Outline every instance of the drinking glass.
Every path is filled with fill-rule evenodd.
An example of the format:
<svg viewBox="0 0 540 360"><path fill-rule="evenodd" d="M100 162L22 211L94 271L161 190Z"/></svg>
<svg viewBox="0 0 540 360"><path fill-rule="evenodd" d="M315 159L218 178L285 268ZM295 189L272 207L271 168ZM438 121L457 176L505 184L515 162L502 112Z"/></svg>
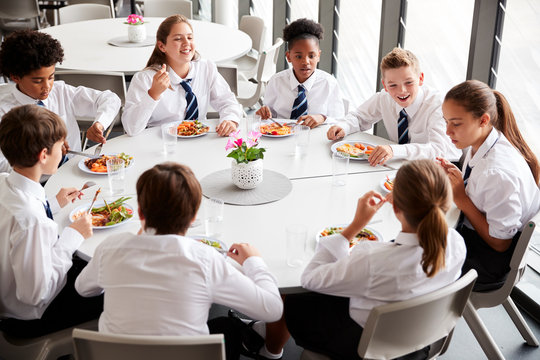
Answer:
<svg viewBox="0 0 540 360"><path fill-rule="evenodd" d="M124 193L125 187L125 160L115 157L107 160L106 163L109 185L111 196L116 196Z"/></svg>
<svg viewBox="0 0 540 360"><path fill-rule="evenodd" d="M175 153L176 149L177 140L176 125L175 123L169 123L161 125L161 130L163 142L164 151L165 155L171 155Z"/></svg>
<svg viewBox="0 0 540 360"><path fill-rule="evenodd" d="M349 156L338 152L332 153L332 184L335 186L342 186L346 185L347 176L348 174L349 160L350 160Z"/></svg>
<svg viewBox="0 0 540 360"><path fill-rule="evenodd" d="M287 265L291 267L298 267L303 265L304 261L304 257L306 248L307 238L307 228L303 225L297 224L293 224L286 227L286 257Z"/></svg>
<svg viewBox="0 0 540 360"><path fill-rule="evenodd" d="M206 201L205 208L205 228L206 236L214 238L218 238L222 235L224 223L223 219L224 215L224 200L216 198L211 198Z"/></svg>
<svg viewBox="0 0 540 360"><path fill-rule="evenodd" d="M307 154L309 144L310 132L310 127L305 125L296 125L293 129L295 141L295 154L302 156Z"/></svg>

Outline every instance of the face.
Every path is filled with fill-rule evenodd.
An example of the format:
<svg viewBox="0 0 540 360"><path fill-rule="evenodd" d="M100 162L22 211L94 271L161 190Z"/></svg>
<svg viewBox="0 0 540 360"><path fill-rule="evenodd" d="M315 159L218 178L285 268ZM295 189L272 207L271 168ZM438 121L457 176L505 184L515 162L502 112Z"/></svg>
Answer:
<svg viewBox="0 0 540 360"><path fill-rule="evenodd" d="M286 52L287 61L291 63L293 67L294 73L298 81L302 83L308 79L314 72L320 59L320 55L321 51L315 39L301 39L293 42L293 47Z"/></svg>
<svg viewBox="0 0 540 360"><path fill-rule="evenodd" d="M409 66L404 66L394 69L388 69L384 71L382 83L385 89L391 96L394 101L400 105L398 106L405 108L412 104L416 98L420 87L423 83L424 76L423 73L418 74Z"/></svg>
<svg viewBox="0 0 540 360"><path fill-rule="evenodd" d="M64 138L54 144L50 152L48 151L46 152L46 156L43 160L44 169L42 173L49 175L56 173L59 164L62 158L62 148L64 144Z"/></svg>
<svg viewBox="0 0 540 360"><path fill-rule="evenodd" d="M471 146L476 150L483 142L491 129L489 114L486 113L479 118L474 117L472 113L466 111L465 108L453 100L448 100L443 103L442 108L443 114L447 127L446 133L450 137L452 142L457 148L462 149Z"/></svg>
<svg viewBox="0 0 540 360"><path fill-rule="evenodd" d="M48 67L43 67L28 74L21 77L15 76L11 76L12 80L16 83L19 90L28 96L37 100L46 100L53 86L54 81L55 65Z"/></svg>
<svg viewBox="0 0 540 360"><path fill-rule="evenodd" d="M160 40L158 43L159 49L166 55L168 64L182 64L189 63L195 55L195 45L193 37L193 32L190 26L187 23L183 22L173 25L164 45Z"/></svg>

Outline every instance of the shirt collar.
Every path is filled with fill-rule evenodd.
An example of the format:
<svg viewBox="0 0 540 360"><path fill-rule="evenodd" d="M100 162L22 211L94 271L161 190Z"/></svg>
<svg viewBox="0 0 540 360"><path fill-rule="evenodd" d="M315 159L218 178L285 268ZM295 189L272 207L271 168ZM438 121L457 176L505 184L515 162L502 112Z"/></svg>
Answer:
<svg viewBox="0 0 540 360"><path fill-rule="evenodd" d="M7 180L10 185L19 189L26 193L28 193L34 196L43 203L46 204L46 198L45 191L42 185L20 174L13 170L8 176Z"/></svg>
<svg viewBox="0 0 540 360"><path fill-rule="evenodd" d="M318 73L318 69L316 69L313 73L304 83L300 83L297 79L295 75L294 76L293 68L289 68L287 71L289 71L289 75L290 85L291 90L296 91L298 86L299 85L303 85L306 90L309 91L312 87L316 80Z"/></svg>
<svg viewBox="0 0 540 360"><path fill-rule="evenodd" d="M493 146L500 136L498 130L497 131L494 126L491 131L485 140L474 155L470 158L469 162L463 162L468 165L472 168L482 159ZM471 151L468 152L471 154Z"/></svg>
<svg viewBox="0 0 540 360"><path fill-rule="evenodd" d="M423 102L425 95L422 86L419 86L419 89L416 97L413 103L404 109L409 116L410 117L414 117L414 116ZM403 108L398 107L398 114Z"/></svg>
<svg viewBox="0 0 540 360"><path fill-rule="evenodd" d="M397 236L395 240L395 244L414 246L419 246L419 243L418 238L416 233L410 233L400 232Z"/></svg>
<svg viewBox="0 0 540 360"><path fill-rule="evenodd" d="M18 102L22 105L37 104L39 100L34 99L20 91L16 85L13 92L14 96ZM48 103L48 99L42 100L44 104L46 108Z"/></svg>
<svg viewBox="0 0 540 360"><path fill-rule="evenodd" d="M171 84L175 85L179 85L181 82L189 79L193 79L193 67L191 61L190 64L190 69L187 75L184 79L179 76L170 66L167 66L167 71L168 71Z"/></svg>

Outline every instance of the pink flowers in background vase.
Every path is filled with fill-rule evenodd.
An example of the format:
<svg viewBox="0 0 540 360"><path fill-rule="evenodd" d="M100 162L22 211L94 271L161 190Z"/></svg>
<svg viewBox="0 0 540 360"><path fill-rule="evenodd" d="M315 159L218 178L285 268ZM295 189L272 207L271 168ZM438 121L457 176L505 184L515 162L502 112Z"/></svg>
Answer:
<svg viewBox="0 0 540 360"><path fill-rule="evenodd" d="M135 14L130 14L124 24L128 24L128 38L129 42L135 42L133 43L143 42L146 38L146 30L144 18L142 16Z"/></svg>
<svg viewBox="0 0 540 360"><path fill-rule="evenodd" d="M240 129L230 134L225 150L233 150L226 156L233 158L231 166L231 176L233 184L242 189L253 189L263 181L263 161L265 149L257 147L261 133L253 131L249 132L246 140L239 137Z"/></svg>

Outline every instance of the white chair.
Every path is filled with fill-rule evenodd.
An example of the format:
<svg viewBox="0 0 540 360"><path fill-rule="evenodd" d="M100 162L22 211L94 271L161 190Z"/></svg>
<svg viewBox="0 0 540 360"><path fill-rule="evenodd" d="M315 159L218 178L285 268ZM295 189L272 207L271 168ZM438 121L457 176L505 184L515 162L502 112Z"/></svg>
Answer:
<svg viewBox="0 0 540 360"><path fill-rule="evenodd" d="M455 282L441 289L407 300L383 305L376 307L371 310L358 345L358 355L364 359L391 359L405 355L431 345L429 356L430 360L440 355L446 350L450 336L466 305L477 275L476 270L471 270ZM304 349L301 360L319 360L328 359L328 357Z"/></svg>
<svg viewBox="0 0 540 360"><path fill-rule="evenodd" d="M232 92L237 96L238 94L238 70L236 66L232 65L218 64L217 67L218 72L221 74L228 84Z"/></svg>
<svg viewBox="0 0 540 360"><path fill-rule="evenodd" d="M74 354L74 350L72 340L72 333L74 328L69 328L43 336L35 338L15 338L8 336L0 331L0 358L7 360L27 360L31 359L40 360L55 360L59 357ZM98 321L94 320L89 322L78 325L77 327L86 329L97 330L98 326Z"/></svg>
<svg viewBox="0 0 540 360"><path fill-rule="evenodd" d="M59 23L64 24L87 20L102 19L112 18L112 10L110 6L98 4L77 4L65 6L59 9Z"/></svg>
<svg viewBox="0 0 540 360"><path fill-rule="evenodd" d="M144 4L143 12L145 17L167 17L171 15L177 14L181 14L189 19L193 19L192 5L192 1L182 0L144 0Z"/></svg>
<svg viewBox="0 0 540 360"><path fill-rule="evenodd" d="M40 12L37 0L0 0L0 35L18 30L27 29L33 29L35 30L40 29Z"/></svg>
<svg viewBox="0 0 540 360"><path fill-rule="evenodd" d="M260 53L257 74L255 79L258 83L254 83L245 78L239 76L238 83L238 95L237 99L242 106L250 108L254 106L258 102L260 103L263 96L265 87L272 75L276 74L276 66L279 53L279 50L283 43L282 39L278 38L274 44L268 49Z"/></svg>
<svg viewBox="0 0 540 360"><path fill-rule="evenodd" d="M164 360L174 359L207 360L225 360L224 338L222 334L193 336L161 336L139 335L127 335L109 334L85 330L73 329L73 341L77 360L116 360L120 359L141 360L155 359Z"/></svg>
<svg viewBox="0 0 540 360"><path fill-rule="evenodd" d="M252 48L249 53L235 60L231 61L231 64L235 64L237 66L238 70L245 78L250 79L254 78L257 74L259 55L263 49L264 43L264 38L266 29L263 18L255 16L244 15L240 20L239 29L249 35L252 41Z"/></svg>
<svg viewBox="0 0 540 360"><path fill-rule="evenodd" d="M69 5L82 4L97 4L109 6L111 10L111 14L112 18L115 18L115 14L116 14L115 10L114 1L112 0L69 0Z"/></svg>
<svg viewBox="0 0 540 360"><path fill-rule="evenodd" d="M530 239L534 231L535 225L534 221L529 221L525 226L513 252L510 264L510 271L504 284L501 288L487 292L472 292L464 312L464 318L486 355L490 359L504 359L504 357L477 313L476 309L494 307L502 304L504 308L528 345L538 347L539 343L512 300L510 294L513 288L519 281L524 273L526 264L526 253Z"/></svg>

